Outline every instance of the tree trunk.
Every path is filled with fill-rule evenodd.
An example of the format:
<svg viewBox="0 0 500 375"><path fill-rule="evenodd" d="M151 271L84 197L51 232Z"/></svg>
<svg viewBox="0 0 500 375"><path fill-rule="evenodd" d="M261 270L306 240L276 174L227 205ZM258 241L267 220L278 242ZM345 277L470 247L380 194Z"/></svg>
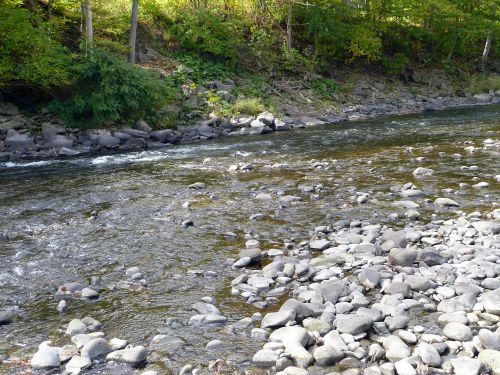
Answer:
<svg viewBox="0 0 500 375"><path fill-rule="evenodd" d="M481 60L480 67L481 70L484 70L487 60L491 46L493 33L493 29L490 29L488 33L487 39L485 44Z"/></svg>
<svg viewBox="0 0 500 375"><path fill-rule="evenodd" d="M93 33L92 14L90 0L83 0L82 6L83 16L84 20L85 44L87 48L92 48L93 42Z"/></svg>
<svg viewBox="0 0 500 375"><path fill-rule="evenodd" d="M134 64L135 64L136 52L135 53L136 48L137 26L139 0L133 0L132 7L131 21L131 25L129 39L129 51L128 62Z"/></svg>
<svg viewBox="0 0 500 375"><path fill-rule="evenodd" d="M290 54L292 47L292 0L288 0L288 12L286 25L287 27L287 49Z"/></svg>

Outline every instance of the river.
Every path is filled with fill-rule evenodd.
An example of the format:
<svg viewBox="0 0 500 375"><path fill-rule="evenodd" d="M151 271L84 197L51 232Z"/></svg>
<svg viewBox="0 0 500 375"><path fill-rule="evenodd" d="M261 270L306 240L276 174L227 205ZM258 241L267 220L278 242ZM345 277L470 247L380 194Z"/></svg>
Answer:
<svg viewBox="0 0 500 375"><path fill-rule="evenodd" d="M498 206L499 188L494 176L500 173L499 150L482 147L486 139L498 139L500 130L500 107L494 106L376 119L259 136L231 137L199 144L180 145L166 150L59 161L0 164L0 231L9 237L0 241L0 307L19 306L12 323L0 327L0 372L10 374L20 373L22 366L1 362L12 357L30 357L41 342L49 339L60 345L69 342L60 331L71 319L91 316L101 321L107 336L125 338L135 345L147 344L157 332L173 332L186 341L182 348L154 358L157 368L174 371L186 363L204 363L217 358L230 358L244 369L260 344L245 335L231 333L219 327L201 329L185 324L194 313L190 307L204 296L214 296L217 306L231 323L260 310L231 294L230 280L239 274L226 260L237 256L248 238L259 239L262 249L283 248L283 240L301 242L316 227L344 219L403 226L405 209L394 205L397 198L390 187L412 182L427 195L418 199L422 221L446 217L447 211L437 211L426 199L444 196L460 200L462 211L471 212ZM71 281L92 282L101 295L96 301L69 300L67 311L61 314L56 309L59 300L55 295L58 286ZM138 266L148 283L146 290L134 291L114 288L125 276L125 268ZM284 204L278 199L260 200L254 197L263 192L274 196L293 195L303 197L303 202ZM203 348L212 338L231 343L230 349L210 351ZM436 172L424 181L411 174L416 167L432 168ZM372 199L366 204L356 203L357 192L367 193ZM229 171L230 165L245 163L251 170ZM188 189L189 184L205 182L205 190ZM169 317L181 322L175 329L165 324ZM469 186L481 181L489 182L489 187L478 189ZM185 227L180 224L189 218L195 226ZM92 211L98 211L97 220L88 220ZM470 153L465 148L471 145L480 148ZM301 185L318 187L313 193Z"/></svg>

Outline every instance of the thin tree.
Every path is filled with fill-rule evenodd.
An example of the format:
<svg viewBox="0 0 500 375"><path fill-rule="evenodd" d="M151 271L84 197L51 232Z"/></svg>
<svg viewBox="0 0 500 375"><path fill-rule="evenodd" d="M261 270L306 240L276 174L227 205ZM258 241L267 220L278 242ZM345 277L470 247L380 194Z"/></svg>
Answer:
<svg viewBox="0 0 500 375"><path fill-rule="evenodd" d="M493 30L491 28L488 32L488 33L480 63L480 70L484 70L487 60L491 46L493 34Z"/></svg>
<svg viewBox="0 0 500 375"><path fill-rule="evenodd" d="M288 8L286 24L287 30L287 50L290 54L292 47L292 0L288 0Z"/></svg>
<svg viewBox="0 0 500 375"><path fill-rule="evenodd" d="M93 44L93 34L92 13L90 1L91 0L83 0L82 5L82 10L84 21L84 32L85 44L86 48L87 48L91 49Z"/></svg>
<svg viewBox="0 0 500 375"><path fill-rule="evenodd" d="M139 0L133 0L132 4L131 25L129 39L129 51L128 62L135 65L136 53L136 48L137 28L138 10L139 4Z"/></svg>

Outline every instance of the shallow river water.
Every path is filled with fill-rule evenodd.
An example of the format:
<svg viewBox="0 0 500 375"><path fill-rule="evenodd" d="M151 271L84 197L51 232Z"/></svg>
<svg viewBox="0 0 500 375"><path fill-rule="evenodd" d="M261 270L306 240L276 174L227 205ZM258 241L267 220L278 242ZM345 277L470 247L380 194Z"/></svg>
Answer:
<svg viewBox="0 0 500 375"><path fill-rule="evenodd" d="M230 358L244 369L260 344L247 337L226 333L223 328L193 328L186 323L193 314L190 306L205 296L214 296L217 306L231 323L259 310L231 294L230 280L238 274L226 260L235 257L250 237L259 239L263 250L283 247L283 240L301 242L317 225L327 225L342 219L403 226L405 209L393 203L403 199L391 193L391 187L412 182L427 195L412 199L421 204L422 221L447 216L447 211L437 211L426 199L433 201L437 197L448 197L460 201L465 212L491 208L498 203L500 190L494 176L500 174L499 149L483 147L486 139L498 140L500 133L500 107L496 106L332 125L269 135L227 138L201 144L181 145L163 151L138 153L65 161L39 162L27 164L0 163L0 233L8 234L8 239L0 239L0 307L19 306L13 323L0 326L0 373L21 373L25 367L1 362L12 357L28 358L42 341L50 340L58 344L69 343L62 330L71 319L91 316L101 321L107 336L125 338L135 345L147 344L157 332L174 333L187 341L183 348L155 358L155 368L174 372L186 363L203 364L220 357ZM67 311L61 314L55 309L59 301L54 294L58 286L70 281L93 282L101 297L93 302L69 300ZM125 277L125 269L137 265L148 282L147 290L135 291L111 288ZM210 351L204 349L207 342L217 338L231 343L231 349ZM416 167L432 168L436 172L424 181L411 174ZM228 172L229 166L240 163L251 163L254 170ZM283 204L278 198L284 195L296 195L304 198L302 202ZM370 194L371 201L366 204L357 204L357 192ZM183 323L174 329L166 327L165 320L172 317ZM301 185L313 186L324 185L318 192L303 192ZM254 197L261 192L272 193L275 199L259 200ZM194 182L205 182L206 189L194 190L187 187ZM477 189L470 186L482 181L489 182L489 188ZM87 220L94 209L100 213L96 221ZM186 228L179 224L188 218L195 226ZM473 152L463 150L470 145L481 148ZM255 220L249 220L252 214L264 214ZM189 209L182 206L187 200L191 203ZM324 161L321 168L313 163ZM390 213L399 213L397 220Z"/></svg>

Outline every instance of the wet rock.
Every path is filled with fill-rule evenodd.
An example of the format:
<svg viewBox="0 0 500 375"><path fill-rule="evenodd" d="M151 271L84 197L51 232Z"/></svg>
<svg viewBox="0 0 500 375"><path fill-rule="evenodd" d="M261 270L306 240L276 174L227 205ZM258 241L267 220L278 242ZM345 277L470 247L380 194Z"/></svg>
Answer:
<svg viewBox="0 0 500 375"><path fill-rule="evenodd" d="M437 198L434 202L434 203L436 206L447 207L459 207L460 205L458 203L451 199L447 198Z"/></svg>
<svg viewBox="0 0 500 375"><path fill-rule="evenodd" d="M219 309L213 305L208 303L202 302L198 302L194 304L193 303L192 308L200 314L205 315L222 315Z"/></svg>
<svg viewBox="0 0 500 375"><path fill-rule="evenodd" d="M275 365L277 360L278 360L278 356L274 351L267 349L262 349L257 352L254 356L252 360L256 367L265 368L271 367Z"/></svg>
<svg viewBox="0 0 500 375"><path fill-rule="evenodd" d="M145 362L147 357L148 351L144 346L135 346L137 347L132 347L112 352L107 355L106 361L114 361L120 363L126 363L131 365L135 367Z"/></svg>
<svg viewBox="0 0 500 375"><path fill-rule="evenodd" d="M424 177L432 175L434 172L433 170L428 168L418 167L413 171L413 175L417 177Z"/></svg>
<svg viewBox="0 0 500 375"><path fill-rule="evenodd" d="M40 345L37 352L34 355L31 360L31 367L34 369L47 369L57 367L59 367L61 363L59 355L59 351L58 348L52 347L48 345L48 341Z"/></svg>
<svg viewBox="0 0 500 375"><path fill-rule="evenodd" d="M207 343L207 344L205 347L205 349L210 350L216 350L221 349L228 348L232 346L232 344L227 343L220 340L215 339Z"/></svg>
<svg viewBox="0 0 500 375"><path fill-rule="evenodd" d="M35 147L34 138L28 134L22 134L13 129L9 129L5 138L4 141L5 146L9 149L31 149Z"/></svg>
<svg viewBox="0 0 500 375"><path fill-rule="evenodd" d="M99 298L99 293L89 288L83 288L81 292L81 296L82 298L91 299L95 299Z"/></svg>
<svg viewBox="0 0 500 375"><path fill-rule="evenodd" d="M240 259L248 257L250 258L252 263L256 263L260 261L262 257L262 253L260 249L256 248L250 248L248 249L242 250L239 254Z"/></svg>
<svg viewBox="0 0 500 375"><path fill-rule="evenodd" d="M12 320L13 314L12 310L3 310L5 311L0 311L0 325L5 325L10 324Z"/></svg>
<svg viewBox="0 0 500 375"><path fill-rule="evenodd" d="M117 147L120 143L120 139L111 135L107 134L103 134L98 137L97 142L100 146L104 147L109 149Z"/></svg>
<svg viewBox="0 0 500 375"><path fill-rule="evenodd" d="M176 351L186 346L186 341L180 337L174 335L156 334L152 339L148 349L164 353L171 353Z"/></svg>

